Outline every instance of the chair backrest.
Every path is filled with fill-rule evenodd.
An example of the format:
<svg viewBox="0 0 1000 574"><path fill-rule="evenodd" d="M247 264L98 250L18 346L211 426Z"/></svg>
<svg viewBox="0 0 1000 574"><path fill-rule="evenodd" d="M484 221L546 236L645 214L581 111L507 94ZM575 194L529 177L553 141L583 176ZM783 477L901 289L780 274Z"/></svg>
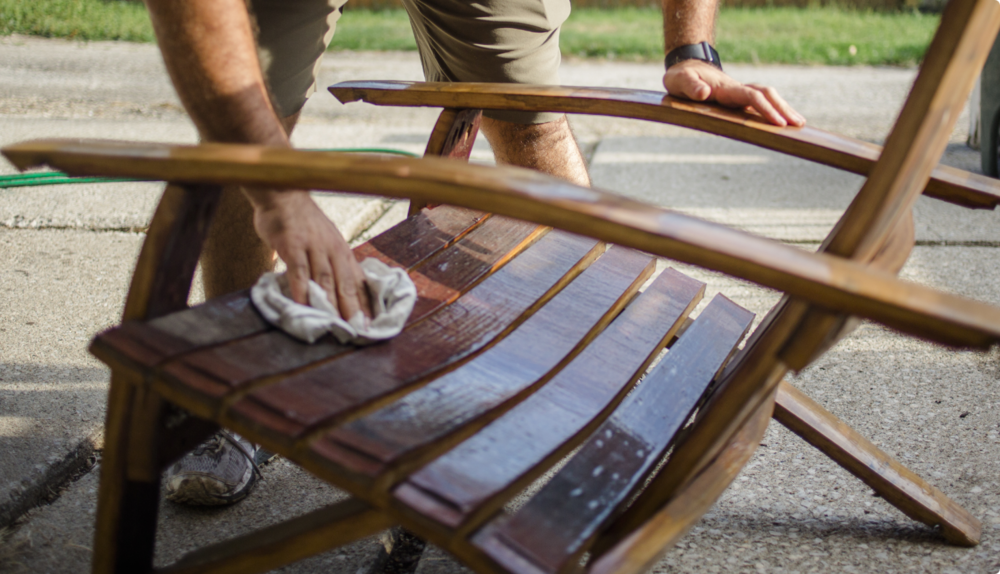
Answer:
<svg viewBox="0 0 1000 574"><path fill-rule="evenodd" d="M862 188L821 247L822 251L896 273L912 249L911 210L942 154L958 116L1000 26L1000 6L996 0L950 0L910 94L878 160ZM598 557L646 521L717 455L721 446L743 426L754 411L769 398L790 367L801 369L820 351L836 341L849 317L806 304L786 296L766 317L741 352L728 367L709 402L654 481L610 527L593 551ZM878 255L886 249L894 252L880 261Z"/></svg>

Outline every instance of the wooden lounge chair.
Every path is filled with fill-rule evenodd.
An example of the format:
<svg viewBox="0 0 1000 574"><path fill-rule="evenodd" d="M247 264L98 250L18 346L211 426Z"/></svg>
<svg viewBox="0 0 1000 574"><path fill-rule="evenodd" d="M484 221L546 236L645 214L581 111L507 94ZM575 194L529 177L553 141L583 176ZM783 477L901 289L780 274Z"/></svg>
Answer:
<svg viewBox="0 0 1000 574"><path fill-rule="evenodd" d="M136 268L121 325L98 335L91 350L112 368L94 555L95 572L151 572L161 470L221 426L235 430L352 494L354 498L239 538L201 549L160 572L262 572L399 524L446 549L481 573L642 573L712 505L752 454L772 415L825 451L909 515L939 529L953 544L976 545L980 523L782 380L789 369L801 369L862 317L946 345L984 349L1000 341L1000 309L895 278L914 243L910 206L922 192L972 206L994 206L998 195L993 181L935 166L991 38L1000 26L1000 8L994 0L952 0L920 74L884 151L812 130L773 129L750 115L643 94L546 88L353 85L333 89L343 99L362 98L379 103L447 106L430 140L428 155L468 156L480 108L539 109L640 116L708 130L867 174L868 180L817 254L521 169L478 167L446 158L404 159L226 145L178 146L57 140L21 143L2 150L20 168L46 164L76 174L158 178L171 182L154 216ZM357 350L326 339L306 346L263 324L243 291L187 309L192 274L223 183L371 193L433 204L355 251L409 269L421 296L405 332L391 342ZM668 269L637 295L654 266L642 251L728 273L787 293L740 348L753 315L722 296L715 298L693 322L686 319L704 290L699 282ZM506 509L504 503L576 449L575 455L520 509ZM642 377L664 345L667 355Z"/></svg>

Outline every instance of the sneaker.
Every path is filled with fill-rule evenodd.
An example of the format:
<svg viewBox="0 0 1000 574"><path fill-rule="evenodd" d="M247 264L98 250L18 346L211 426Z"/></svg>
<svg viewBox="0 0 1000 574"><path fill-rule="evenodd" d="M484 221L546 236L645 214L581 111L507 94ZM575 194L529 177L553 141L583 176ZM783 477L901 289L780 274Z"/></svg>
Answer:
<svg viewBox="0 0 1000 574"><path fill-rule="evenodd" d="M204 506L228 505L240 501L250 493L261 475L256 458L264 452L258 447L235 433L221 430L168 468L165 474L166 498L177 503Z"/></svg>

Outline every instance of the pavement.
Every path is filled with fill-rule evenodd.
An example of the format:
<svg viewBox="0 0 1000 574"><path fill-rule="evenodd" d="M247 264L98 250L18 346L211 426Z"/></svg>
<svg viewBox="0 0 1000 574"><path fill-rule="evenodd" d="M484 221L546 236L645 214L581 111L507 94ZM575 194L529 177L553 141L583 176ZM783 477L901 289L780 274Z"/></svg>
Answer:
<svg viewBox="0 0 1000 574"><path fill-rule="evenodd" d="M825 406L984 521L983 543L972 549L949 547L930 529L910 520L836 465L776 423L770 426L758 452L718 503L654 570L660 572L997 572L1000 563L1000 353L957 352L901 336L876 325L865 324L792 381ZM0 190L0 361L0 572L80 572L89 567L108 370L85 351L92 334L116 322L145 226L162 188L158 183L116 183ZM859 177L734 142L672 127L618 119L577 117L572 124L589 161L595 185L814 249L863 182ZM197 137L172 90L154 46L2 37L0 41L0 145L38 137L90 137L190 143ZM816 126L875 142L883 141L916 74L913 69L727 66L736 78L773 85ZM901 274L907 279L1000 305L997 213L973 211L922 198L916 208L918 246ZM166 564L198 546L301 514L345 496L279 458L265 467L265 479L253 496L232 508L204 510L163 503L156 563ZM309 101L293 140L300 147L332 148L376 146L422 152L436 109L388 109L359 104L341 105L322 91ZM281 569L289 573L380 574L404 545L390 532ZM412 53L341 53L330 53L322 68L320 86L348 79L421 79L419 59ZM355 243L402 219L404 204L374 198L324 197L322 206ZM658 89L659 65L624 62L567 60L562 69L563 83ZM776 292L694 268L663 261L710 283L708 296L719 290L761 315L778 299ZM464 568L431 545L400 571L410 574L457 574ZM965 147L968 119L962 114L943 162L978 171L978 154ZM490 149L480 141L472 160L490 163ZM0 174L15 171L0 159ZM197 285L191 301L203 298Z"/></svg>

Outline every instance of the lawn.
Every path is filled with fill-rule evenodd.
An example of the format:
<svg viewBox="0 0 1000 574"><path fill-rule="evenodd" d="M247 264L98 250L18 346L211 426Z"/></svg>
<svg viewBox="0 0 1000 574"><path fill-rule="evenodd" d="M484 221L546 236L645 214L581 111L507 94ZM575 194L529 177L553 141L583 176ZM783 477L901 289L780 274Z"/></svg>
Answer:
<svg viewBox="0 0 1000 574"><path fill-rule="evenodd" d="M717 24L717 47L725 62L848 65L914 65L920 61L938 22L938 16L911 12L904 13L868 12L818 7L814 8L722 9ZM153 35L142 4L117 0L0 0L0 35L21 34L87 40L153 41ZM642 60L662 59L662 34L659 11L655 9L627 8L614 10L576 9L563 28L561 39L563 53L574 56ZM407 18L402 10L371 11L350 9L349 5L339 25L332 50L414 50L415 46Z"/></svg>

